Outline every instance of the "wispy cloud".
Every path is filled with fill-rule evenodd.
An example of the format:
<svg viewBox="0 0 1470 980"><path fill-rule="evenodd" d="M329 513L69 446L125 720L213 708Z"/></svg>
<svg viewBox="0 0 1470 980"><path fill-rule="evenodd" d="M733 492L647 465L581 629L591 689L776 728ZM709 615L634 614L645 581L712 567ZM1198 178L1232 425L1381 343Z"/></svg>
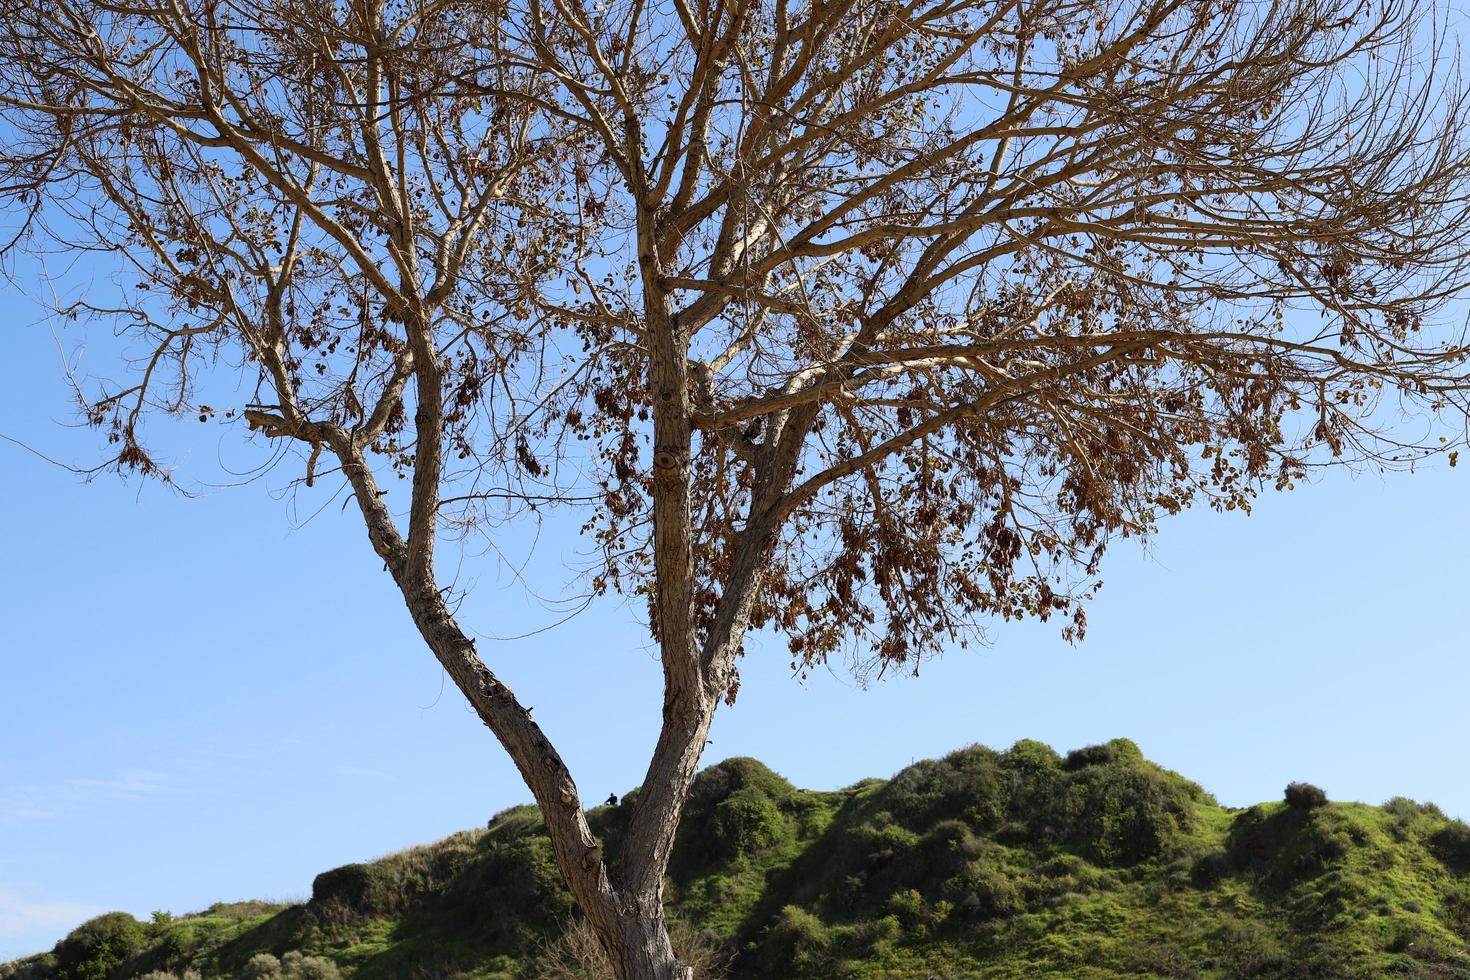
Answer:
<svg viewBox="0 0 1470 980"><path fill-rule="evenodd" d="M104 911L101 907L83 902L44 900L32 895L23 896L0 885L0 961L46 948L57 938L85 920Z"/></svg>
<svg viewBox="0 0 1470 980"><path fill-rule="evenodd" d="M127 769L105 778L75 778L49 784L19 786L0 792L0 825L67 819L87 809L101 804L140 801L167 791L172 781L167 774L147 769Z"/></svg>
<svg viewBox="0 0 1470 980"><path fill-rule="evenodd" d="M109 799L140 799L165 789L170 778L165 774L151 770L129 769L110 779L81 778L67 781L64 786L84 796Z"/></svg>

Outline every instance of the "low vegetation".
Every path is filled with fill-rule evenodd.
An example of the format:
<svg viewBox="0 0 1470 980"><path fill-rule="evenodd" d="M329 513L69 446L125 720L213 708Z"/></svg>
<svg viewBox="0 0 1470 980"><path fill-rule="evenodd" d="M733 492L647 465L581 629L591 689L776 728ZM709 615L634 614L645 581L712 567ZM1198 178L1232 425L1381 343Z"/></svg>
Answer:
<svg viewBox="0 0 1470 980"><path fill-rule="evenodd" d="M1280 801L1237 810L1222 807L1199 786L1144 759L1136 746L1122 739L1060 755L1044 744L1025 740L1002 752L975 746L834 792L799 790L754 759L729 759L702 772L696 781L669 872L674 944L702 977L1111 978L1470 977L1470 828L1429 805L1397 797L1381 806L1333 802L1317 786L1293 782ZM117 912L84 923L49 953L0 967L4 980L399 980L564 980L612 976L560 883L537 810L521 806L494 816L487 828L317 876L310 901L290 907L247 902L144 923ZM592 809L588 818L615 861L637 791L617 804Z"/></svg>

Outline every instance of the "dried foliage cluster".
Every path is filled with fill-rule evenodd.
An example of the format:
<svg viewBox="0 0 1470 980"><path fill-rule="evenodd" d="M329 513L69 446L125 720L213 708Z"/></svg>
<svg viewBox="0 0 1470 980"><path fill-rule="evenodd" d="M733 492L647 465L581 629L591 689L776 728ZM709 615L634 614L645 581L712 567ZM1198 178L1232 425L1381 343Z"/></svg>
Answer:
<svg viewBox="0 0 1470 980"><path fill-rule="evenodd" d="M611 883L581 816L548 817L563 868L603 943L656 904L662 862L716 702L738 690L737 657L749 627L784 632L797 670L849 650L860 665L908 665L996 617L1063 617L1065 634L1078 637L1104 545L1195 503L1240 509L1264 486L1288 487L1319 463L1368 458L1406 464L1437 448L1404 437L1399 412L1461 410L1466 347L1431 316L1466 276L1466 103L1435 13L1406 0L569 0L0 0L0 171L19 246L103 249L129 265L117 291L66 310L116 319L148 348L136 371L87 405L125 469L161 473L142 436L150 412L221 414L298 448L306 486L340 471L426 640L519 764L548 814L572 809L576 790L545 738L481 661L444 604L432 563L438 537L494 529L546 506L578 507L598 553L590 588L645 596L667 676L665 723L618 883ZM249 404L200 405L195 381L225 363L255 389Z"/></svg>

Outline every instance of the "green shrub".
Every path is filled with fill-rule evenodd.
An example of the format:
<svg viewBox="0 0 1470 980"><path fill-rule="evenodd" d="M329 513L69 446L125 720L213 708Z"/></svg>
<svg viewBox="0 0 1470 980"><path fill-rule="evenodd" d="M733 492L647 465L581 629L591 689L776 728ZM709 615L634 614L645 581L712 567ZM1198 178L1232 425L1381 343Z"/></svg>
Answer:
<svg viewBox="0 0 1470 980"><path fill-rule="evenodd" d="M1284 792L1285 801L1289 807L1299 810L1308 811L1326 806L1328 801L1325 791L1310 783L1298 782L1292 782L1287 785Z"/></svg>
<svg viewBox="0 0 1470 980"><path fill-rule="evenodd" d="M1092 765L1069 773L1048 787L1049 791L1033 794L1033 830L1042 840L1076 848L1090 859L1106 865L1130 865L1162 855L1191 824L1193 793L1189 784L1151 767L1130 764Z"/></svg>
<svg viewBox="0 0 1470 980"><path fill-rule="evenodd" d="M196 944L196 935L193 927L185 923L174 923L160 930L154 929L156 951L170 964L178 963L190 955Z"/></svg>
<svg viewBox="0 0 1470 980"><path fill-rule="evenodd" d="M1422 816L1428 816L1440 818L1444 817L1443 811L1436 805L1428 802L1421 804L1410 798L1402 796L1395 796L1384 802L1381 808L1387 813L1396 817L1411 818Z"/></svg>
<svg viewBox="0 0 1470 980"><path fill-rule="evenodd" d="M1458 819L1449 823L1429 837L1428 842L1431 852L1448 869L1458 874L1470 874L1470 827Z"/></svg>
<svg viewBox="0 0 1470 980"><path fill-rule="evenodd" d="M1075 771L1089 766L1109 764L1116 762L1118 758L1118 751L1111 744L1099 744L1068 751L1062 766L1065 771Z"/></svg>
<svg viewBox="0 0 1470 980"><path fill-rule="evenodd" d="M76 928L54 948L57 980L105 980L111 971L140 952L147 942L147 930L143 924L125 912L112 912L89 920Z"/></svg>
<svg viewBox="0 0 1470 980"><path fill-rule="evenodd" d="M1229 855L1222 851L1212 851L1199 856L1191 870L1191 876L1193 883L1202 888L1210 888L1219 883L1228 873L1232 863Z"/></svg>
<svg viewBox="0 0 1470 980"><path fill-rule="evenodd" d="M573 902L561 879L549 838L539 834L502 840L492 834L481 842L478 854L444 890L449 902L460 909L466 928L480 931L488 941L506 943L514 949L528 951L574 914Z"/></svg>
<svg viewBox="0 0 1470 980"><path fill-rule="evenodd" d="M920 838L913 832L897 825L863 824L850 831L852 846L869 872L880 871L898 859L905 858L917 845Z"/></svg>
<svg viewBox="0 0 1470 980"><path fill-rule="evenodd" d="M865 904L867 897L868 874L862 870L854 874L847 875L837 888L835 897L838 906L848 911L853 911Z"/></svg>
<svg viewBox="0 0 1470 980"><path fill-rule="evenodd" d="M1035 868L1035 873L1044 878L1054 878L1070 876L1075 876L1088 870L1087 862L1075 854L1059 854L1050 858Z"/></svg>
<svg viewBox="0 0 1470 980"><path fill-rule="evenodd" d="M1049 745L1030 739L1023 739L1018 741L998 758L1002 768L1013 772L1035 774L1059 769L1062 762L1061 758Z"/></svg>
<svg viewBox="0 0 1470 980"><path fill-rule="evenodd" d="M1001 820L1006 808L1005 775L999 764L998 754L979 745L952 753L941 760L928 760L914 764L897 774L883 791L881 799L885 808L898 822L911 829L922 832L940 821L960 819L980 828L992 828Z"/></svg>
<svg viewBox="0 0 1470 980"><path fill-rule="evenodd" d="M336 965L328 959L305 955L298 951L289 951L279 958L268 953L257 954L250 959L240 975L241 980L340 980L340 973Z"/></svg>
<svg viewBox="0 0 1470 980"><path fill-rule="evenodd" d="M242 980L276 980L280 977L282 968L280 960L274 955L267 953L258 953L250 959L241 973Z"/></svg>
<svg viewBox="0 0 1470 980"><path fill-rule="evenodd" d="M936 824L917 844L914 863L914 874L926 882L942 881L967 867L971 862L981 854L983 847L981 840L974 835L966 824L958 820L947 820Z"/></svg>
<svg viewBox="0 0 1470 980"><path fill-rule="evenodd" d="M495 831L505 836L521 836L528 833L533 833L543 828L544 824L543 818L538 808L532 804L521 804L497 812L488 820L487 829ZM630 802L630 797L623 797L623 804Z"/></svg>
<svg viewBox="0 0 1470 980"><path fill-rule="evenodd" d="M1353 845L1352 837L1343 831L1319 825L1312 826L1305 836L1304 846L1296 865L1296 870L1303 875L1315 873L1345 856Z"/></svg>
<svg viewBox="0 0 1470 980"><path fill-rule="evenodd" d="M691 786L688 807L692 811L712 811L716 805L742 789L751 789L779 803L790 799L796 792L791 783L755 759L739 757L725 760L700 772Z"/></svg>
<svg viewBox="0 0 1470 980"><path fill-rule="evenodd" d="M937 897L938 884L964 870L982 851L983 844L962 820L946 820L937 824L921 837L903 826L881 820L885 813L879 812L880 819L851 828L844 837L842 863L853 870L840 877L834 875L831 896L836 906L855 914L879 912L889 895L912 889L929 898Z"/></svg>
<svg viewBox="0 0 1470 980"><path fill-rule="evenodd" d="M360 916L375 916L388 915L398 910L399 902L389 874L382 866L374 864L350 864L321 873L314 878L310 903L314 906L324 907L339 905Z"/></svg>
<svg viewBox="0 0 1470 980"><path fill-rule="evenodd" d="M1118 738L1102 744L1089 746L1069 751L1062 764L1062 768L1069 772L1095 765L1105 765L1118 763L1133 764L1144 762L1144 757L1137 744L1126 738Z"/></svg>
<svg viewBox="0 0 1470 980"><path fill-rule="evenodd" d="M903 935L903 927L896 915L889 915L862 922L847 928L843 935L844 944L856 955L867 958L881 956L896 941Z"/></svg>
<svg viewBox="0 0 1470 980"><path fill-rule="evenodd" d="M1299 881L1319 875L1330 865L1345 856L1354 844L1352 834L1331 820L1314 819L1308 810L1283 808L1269 814L1258 807L1252 807L1237 815L1228 833L1226 850L1234 867L1250 870L1262 884L1274 887L1288 887Z"/></svg>
<svg viewBox="0 0 1470 980"><path fill-rule="evenodd" d="M296 951L285 953L281 960L285 980L340 980L340 972L335 963L324 958L305 955Z"/></svg>
<svg viewBox="0 0 1470 980"><path fill-rule="evenodd" d="M735 757L708 768L695 778L678 832L670 873L676 878L692 873L692 868L704 868L768 848L791 834L791 827L782 808L791 804L796 792L791 784L756 760Z"/></svg>
<svg viewBox="0 0 1470 980"><path fill-rule="evenodd" d="M787 822L773 800L755 787L746 787L736 791L716 805L710 829L713 846L718 857L729 860L754 854L772 847L787 836Z"/></svg>
<svg viewBox="0 0 1470 980"><path fill-rule="evenodd" d="M1044 830L1037 825L1037 817L1053 809L1064 776L1061 757L1047 745L1031 740L1020 740L1001 756L1000 764L1007 777L1007 823L1002 823L996 837L1010 844L1045 836Z"/></svg>
<svg viewBox="0 0 1470 980"><path fill-rule="evenodd" d="M913 888L893 893L887 901L885 908L888 913L896 916L905 928L912 929L925 921L925 903L920 893Z"/></svg>
<svg viewBox="0 0 1470 980"><path fill-rule="evenodd" d="M815 915L798 907L789 905L783 908L765 934L759 946L758 957L763 968L761 976L780 976L795 972L807 972L817 969L824 960L832 938L825 924Z"/></svg>
<svg viewBox="0 0 1470 980"><path fill-rule="evenodd" d="M489 832L461 832L434 843L401 851L369 864L350 864L319 874L314 881L309 907L319 922L337 925L363 918L384 918L402 913L431 895L442 892L474 858L477 850L486 839L516 839L506 832L509 824L522 820L519 811L508 811L496 819L496 830ZM522 836L534 832L535 825L524 825Z"/></svg>
<svg viewBox="0 0 1470 980"><path fill-rule="evenodd" d="M1042 900L1052 904L1061 897L1092 892L1109 886L1112 880L1107 873L1096 868L1075 854L1063 853L1052 857L1033 868L1029 876L1020 880L1017 887L1033 901Z"/></svg>
<svg viewBox="0 0 1470 980"><path fill-rule="evenodd" d="M47 953L8 963L0 964L0 980L52 980L55 976L55 958L53 954Z"/></svg>
<svg viewBox="0 0 1470 980"><path fill-rule="evenodd" d="M944 883L942 891L953 904L955 913L964 918L979 921L1007 918L1025 911L1025 901L1018 887L1003 873L977 863Z"/></svg>

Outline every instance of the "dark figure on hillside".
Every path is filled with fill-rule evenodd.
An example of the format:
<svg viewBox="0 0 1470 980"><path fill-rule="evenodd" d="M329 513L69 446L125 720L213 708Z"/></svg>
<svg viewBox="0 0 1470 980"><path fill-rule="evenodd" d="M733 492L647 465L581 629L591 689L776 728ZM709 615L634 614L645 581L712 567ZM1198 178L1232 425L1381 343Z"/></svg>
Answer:
<svg viewBox="0 0 1470 980"><path fill-rule="evenodd" d="M615 793L611 793L605 803L605 805L614 806L618 805L618 798Z"/></svg>

